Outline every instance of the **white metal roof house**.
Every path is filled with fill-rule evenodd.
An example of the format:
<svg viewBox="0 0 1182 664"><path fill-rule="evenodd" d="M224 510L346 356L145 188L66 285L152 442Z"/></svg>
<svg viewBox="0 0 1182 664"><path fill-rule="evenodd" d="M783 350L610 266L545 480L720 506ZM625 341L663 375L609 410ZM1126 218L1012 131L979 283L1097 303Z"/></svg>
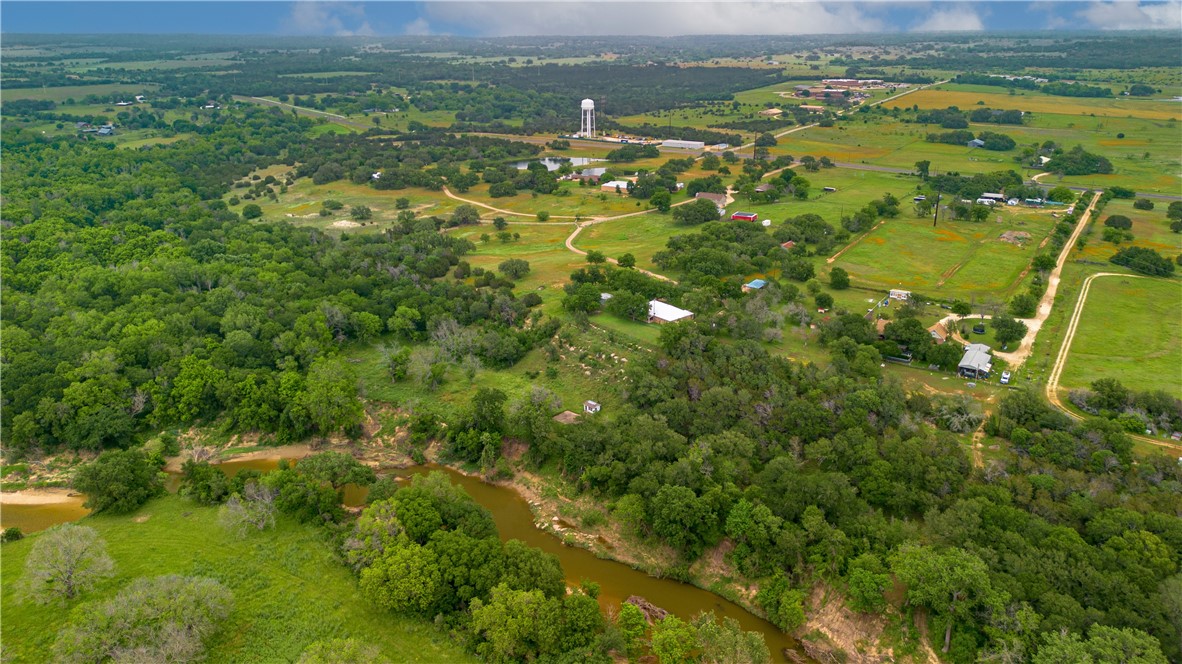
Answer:
<svg viewBox="0 0 1182 664"><path fill-rule="evenodd" d="M648 303L648 321L652 323L666 323L675 322L683 320L691 320L694 316L693 312L686 310L680 308L658 300L653 300Z"/></svg>
<svg viewBox="0 0 1182 664"><path fill-rule="evenodd" d="M988 378L992 369L990 348L983 344L969 344L958 366L958 374L964 377L977 379Z"/></svg>

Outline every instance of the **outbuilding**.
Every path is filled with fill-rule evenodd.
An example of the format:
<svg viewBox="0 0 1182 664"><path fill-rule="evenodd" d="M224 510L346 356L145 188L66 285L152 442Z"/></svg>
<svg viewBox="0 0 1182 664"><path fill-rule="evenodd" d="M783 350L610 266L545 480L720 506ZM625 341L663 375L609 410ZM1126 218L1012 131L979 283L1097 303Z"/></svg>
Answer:
<svg viewBox="0 0 1182 664"><path fill-rule="evenodd" d="M758 220L758 213L742 212L736 212L731 215L731 220L746 221L753 222Z"/></svg>
<svg viewBox="0 0 1182 664"><path fill-rule="evenodd" d="M595 414L601 411L601 404L595 401L591 400L586 400L583 405L584 409L584 413L591 414Z"/></svg>
<svg viewBox="0 0 1182 664"><path fill-rule="evenodd" d="M607 192L627 192L629 189L630 182L625 180L613 180L600 185L601 190Z"/></svg>
<svg viewBox="0 0 1182 664"><path fill-rule="evenodd" d="M705 148L705 142L701 141L693 141L672 139L674 140L666 140L662 142L662 147L694 150L701 150Z"/></svg>
<svg viewBox="0 0 1182 664"><path fill-rule="evenodd" d="M694 316L693 312L686 310L680 308L658 300L653 300L648 303L648 322L661 324L675 322L683 320L692 320Z"/></svg>
<svg viewBox="0 0 1182 664"><path fill-rule="evenodd" d="M742 292L747 293L756 290L761 290L769 283L763 279L753 279L753 280L745 284L741 288Z"/></svg>
<svg viewBox="0 0 1182 664"><path fill-rule="evenodd" d="M967 147L972 148L982 148L985 144L984 140L978 139L974 139L967 142Z"/></svg>

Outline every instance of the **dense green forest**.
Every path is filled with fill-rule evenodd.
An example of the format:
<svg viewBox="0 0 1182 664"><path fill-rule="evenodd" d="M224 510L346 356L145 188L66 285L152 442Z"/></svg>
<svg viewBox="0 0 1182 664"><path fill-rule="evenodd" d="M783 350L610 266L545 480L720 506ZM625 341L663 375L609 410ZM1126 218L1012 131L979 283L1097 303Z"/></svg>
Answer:
<svg viewBox="0 0 1182 664"><path fill-rule="evenodd" d="M442 279L473 246L436 231L451 219L409 217L382 235L333 236L280 223L246 223L217 198L252 169L319 146L303 144L308 123L277 111L250 110L202 127L201 139L133 151L71 139L44 141L13 129L4 134L5 217L10 225L4 239L5 350L4 432L11 452L54 448L95 449L118 444L151 427L182 425L226 414L229 428L273 432L282 441L355 428L361 417L352 369L331 358L343 342L371 340L391 329L411 338L454 327L477 332L459 352L494 366L508 366L554 330L548 325L523 326L532 316L504 280L488 278L479 287ZM394 183L401 157L420 167L458 149L502 155L504 141L462 139L458 148L442 138L440 144L387 154Z"/></svg>

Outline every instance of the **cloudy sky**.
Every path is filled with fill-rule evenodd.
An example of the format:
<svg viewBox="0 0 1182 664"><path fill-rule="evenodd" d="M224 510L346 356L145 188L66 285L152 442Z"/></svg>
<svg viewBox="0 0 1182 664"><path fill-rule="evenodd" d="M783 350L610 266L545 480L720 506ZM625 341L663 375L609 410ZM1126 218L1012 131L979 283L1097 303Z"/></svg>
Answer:
<svg viewBox="0 0 1182 664"><path fill-rule="evenodd" d="M0 24L5 33L153 33L370 35L441 34L476 36L539 35L823 34L881 32L1036 30L1093 30L1182 29L1182 0L1078 0L897 2L892 0L832 1L782 0L755 2L740 0L701 1L667 0L662 2L609 0L492 0L478 3L461 0L360 2L231 2L154 1L136 2L28 2L6 0L0 4Z"/></svg>

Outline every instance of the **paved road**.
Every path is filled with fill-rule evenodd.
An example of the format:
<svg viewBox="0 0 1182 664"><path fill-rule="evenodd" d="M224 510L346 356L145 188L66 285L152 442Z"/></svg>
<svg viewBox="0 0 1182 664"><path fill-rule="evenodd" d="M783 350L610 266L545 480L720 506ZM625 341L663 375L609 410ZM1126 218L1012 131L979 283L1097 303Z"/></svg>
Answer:
<svg viewBox="0 0 1182 664"><path fill-rule="evenodd" d="M296 110L298 114L323 118L335 123L363 130L373 129L373 125L369 125L355 121L340 115L280 102L259 97L253 97L236 95L232 97L237 101L279 107Z"/></svg>
<svg viewBox="0 0 1182 664"><path fill-rule="evenodd" d="M1136 192L1135 196L1139 197L1173 201L1182 200L1182 196L1144 192ZM1057 184L1053 186L1065 186L1069 189L1077 192L1088 191L1102 190L1102 187L1091 187ZM1028 183L1037 185L1048 186L1039 179L1054 174L1050 172L1044 172L1032 176Z"/></svg>

